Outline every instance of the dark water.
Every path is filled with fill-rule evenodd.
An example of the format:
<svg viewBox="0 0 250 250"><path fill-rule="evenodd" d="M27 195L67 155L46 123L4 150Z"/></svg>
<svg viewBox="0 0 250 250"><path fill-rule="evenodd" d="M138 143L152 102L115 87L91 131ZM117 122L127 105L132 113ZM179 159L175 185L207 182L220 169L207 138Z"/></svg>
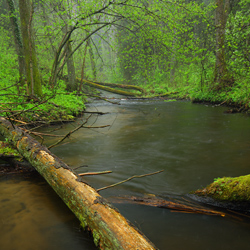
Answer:
<svg viewBox="0 0 250 250"><path fill-rule="evenodd" d="M89 165L77 170L79 172L112 170L113 174L91 177L85 177L85 181L98 188L115 183L135 175L145 174L164 169L163 173L156 175L133 180L113 188L101 191L101 195L107 198L122 195L131 195L142 196L146 194L154 194L162 196L172 195L177 196L186 194L193 190L203 187L212 182L214 178L225 176L236 176L249 174L250 168L250 118L242 114L223 114L225 108L192 104L188 102L165 102L154 101L148 102L128 101L124 100L120 106L97 103L92 104L88 107L88 111L99 111L111 113L97 117L93 115L89 120L88 124L93 126L112 125L102 129L82 129L72 135L64 145L52 149L53 152L74 168L83 165ZM72 243L71 249L79 249L81 244L83 249L92 249L89 239L79 230L77 222L64 205L42 180L38 182L29 180L27 183L10 180L0 182L1 188L1 204L6 203L6 209L0 208L0 213L3 218L15 217L21 220L26 226L22 230L21 223L16 223L23 236L18 236L18 230L9 226L4 228L5 246L10 246L14 237L19 237L17 241L31 241L28 246L36 244L38 249L48 249L65 248ZM250 220L240 220L202 215L178 213L163 209L131 204L115 204L125 216L148 236L159 249L249 249ZM82 119L78 119L78 124L70 124L54 133L63 134L73 129L80 124ZM19 200L16 204L14 199L10 198L17 192L16 198L24 192L21 187L30 194L21 197L22 202L26 204L25 209ZM27 223L26 215L22 216L25 210L29 210L30 205L34 206L32 219ZM42 218L31 232L27 232L31 224L35 225L38 216ZM44 215L34 216L42 210ZM50 245L57 243L59 247L54 248ZM2 198L2 190L7 193ZM4 242L2 232L0 238ZM53 141L47 141L48 146ZM26 229L28 236L24 237ZM7 207L14 207L13 211Z"/></svg>

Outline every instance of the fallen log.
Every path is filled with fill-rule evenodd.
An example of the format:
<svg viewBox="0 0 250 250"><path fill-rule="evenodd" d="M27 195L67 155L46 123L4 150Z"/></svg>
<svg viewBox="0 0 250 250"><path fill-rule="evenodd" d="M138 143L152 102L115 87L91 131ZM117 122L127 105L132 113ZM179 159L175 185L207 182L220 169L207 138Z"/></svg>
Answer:
<svg viewBox="0 0 250 250"><path fill-rule="evenodd" d="M141 94L141 93L139 94L126 91L120 90L119 90L105 86L92 82L88 80L83 79L84 82L91 87L92 87L103 90L113 93L127 96L140 96ZM79 82L82 80L80 78L76 78L76 81Z"/></svg>
<svg viewBox="0 0 250 250"><path fill-rule="evenodd" d="M94 243L101 249L156 249L156 247L136 228L129 222L105 199L96 192L96 190L80 180L82 179L75 175L64 162L50 152L46 147L42 146L35 140L21 129L12 125L11 123L2 117L0 117L0 133L6 138L13 143L21 155L25 157L45 179L72 211L80 221L83 228L86 228L91 231L94 239Z"/></svg>
<svg viewBox="0 0 250 250"><path fill-rule="evenodd" d="M121 84L110 83L96 82L92 82L103 86L107 86L117 88L132 89L139 91L143 94L146 92L145 89L142 88L138 86L133 85Z"/></svg>

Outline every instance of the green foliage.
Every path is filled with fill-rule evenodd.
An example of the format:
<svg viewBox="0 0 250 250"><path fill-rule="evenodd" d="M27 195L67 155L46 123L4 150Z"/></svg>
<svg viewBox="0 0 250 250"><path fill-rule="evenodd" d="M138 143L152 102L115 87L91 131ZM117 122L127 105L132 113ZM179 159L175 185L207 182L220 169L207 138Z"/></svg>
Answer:
<svg viewBox="0 0 250 250"><path fill-rule="evenodd" d="M203 1L153 1L145 2L136 0L103 2L99 1L60 1L40 1L36 3L33 21L35 31L36 49L42 70L44 99L56 93L55 97L49 100L50 104L41 106L44 112L39 115L47 119L75 115L84 108L84 100L73 93L65 92L65 82L60 80L55 85L53 91L48 84L52 66L55 61L55 55L65 35L65 27L71 30L70 43L75 50L74 57L77 77L82 75L86 79L95 79L95 68L97 72L97 80L105 82L133 84L146 88L148 96L163 95L172 92L178 92L178 97L215 102L240 103L244 105L249 105L250 56L249 52L250 34L249 18L250 0L239 0L229 15L226 32L226 51L228 67L235 81L235 85L223 91L219 91L219 86L213 83L216 58L215 57L215 43L214 8L213 4L202 4ZM18 80L17 61L11 36L6 29L1 28L0 51L0 87L3 88L11 85ZM26 102L25 97L18 100L13 96L1 96L3 102L16 102L10 107L16 110L30 109L35 103L23 104ZM15 85L2 93L16 93L17 89ZM61 66L64 61L64 46L59 55ZM31 111L27 118L31 120L38 119ZM66 63L60 74L64 75L67 69ZM84 41L91 34L89 40ZM31 109L38 111L38 107ZM21 88L21 93L26 90Z"/></svg>
<svg viewBox="0 0 250 250"><path fill-rule="evenodd" d="M17 62L17 56L15 52L14 47L12 43L12 39L6 30L2 27L0 27L0 37L1 35L0 44L0 86L4 87L9 86L9 83L13 83L12 84L16 82L18 78L18 70L16 66Z"/></svg>
<svg viewBox="0 0 250 250"><path fill-rule="evenodd" d="M0 142L0 155L11 156L17 157L16 158L17 160L21 160L22 157L21 156L17 150L11 147L12 146L8 143L7 139L5 142L1 141Z"/></svg>

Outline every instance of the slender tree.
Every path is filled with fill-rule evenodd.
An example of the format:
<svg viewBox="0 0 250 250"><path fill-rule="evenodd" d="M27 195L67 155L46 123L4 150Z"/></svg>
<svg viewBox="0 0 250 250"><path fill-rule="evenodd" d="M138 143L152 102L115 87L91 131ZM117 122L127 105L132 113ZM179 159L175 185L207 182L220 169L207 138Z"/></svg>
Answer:
<svg viewBox="0 0 250 250"><path fill-rule="evenodd" d="M216 0L215 18L216 34L216 59L215 72L215 76L214 81L219 84L219 88L223 88L231 85L233 81L228 71L227 66L225 54L225 35L226 25L230 7L230 0Z"/></svg>
<svg viewBox="0 0 250 250"><path fill-rule="evenodd" d="M29 95L34 96L41 96L42 94L42 88L39 70L38 67L36 54L35 49L35 45L33 35L32 25L33 13L33 7L30 1L31 0L19 0L19 9L21 24L21 31L22 35L23 47L25 63L26 75L27 87L27 91Z"/></svg>

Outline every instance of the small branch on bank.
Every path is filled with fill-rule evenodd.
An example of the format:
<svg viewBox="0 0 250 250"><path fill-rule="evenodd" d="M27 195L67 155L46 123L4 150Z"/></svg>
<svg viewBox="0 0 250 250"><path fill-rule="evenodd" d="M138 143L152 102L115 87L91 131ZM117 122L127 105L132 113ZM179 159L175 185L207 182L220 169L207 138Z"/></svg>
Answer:
<svg viewBox="0 0 250 250"><path fill-rule="evenodd" d="M7 117L8 117L9 120L13 128L14 129L15 129L14 125L9 116L8 112L5 112Z"/></svg>
<svg viewBox="0 0 250 250"><path fill-rule="evenodd" d="M15 119L11 118L7 118L8 120L13 121L19 123L21 123L23 125L27 125L27 123L20 120Z"/></svg>
<svg viewBox="0 0 250 250"><path fill-rule="evenodd" d="M96 175L100 175L105 174L112 173L112 171L104 171L100 172L89 172L77 174L80 176Z"/></svg>
<svg viewBox="0 0 250 250"><path fill-rule="evenodd" d="M4 91L10 88L15 86L21 82L19 80L18 82L12 85L5 88L0 89L0 91Z"/></svg>
<svg viewBox="0 0 250 250"><path fill-rule="evenodd" d="M25 110L25 109L15 114L11 115L11 117L19 115L21 115L21 114L31 110L34 108L35 108L40 105L44 103L49 102L47 101L51 99L56 95L53 95L48 98L48 99L38 102L39 103L30 108Z"/></svg>
<svg viewBox="0 0 250 250"><path fill-rule="evenodd" d="M28 129L20 128L26 132L26 133L35 135L36 136L43 136L58 137L64 137L64 135L57 135L45 133L37 132L33 132L30 130L26 130Z"/></svg>
<svg viewBox="0 0 250 250"><path fill-rule="evenodd" d="M105 189L111 188L124 183L131 180L135 178L139 178L148 176L157 174L162 172L165 170L161 170L159 171L147 174L141 175L135 175L127 179L117 183L101 188L100 188L96 190L97 192L101 191Z"/></svg>

